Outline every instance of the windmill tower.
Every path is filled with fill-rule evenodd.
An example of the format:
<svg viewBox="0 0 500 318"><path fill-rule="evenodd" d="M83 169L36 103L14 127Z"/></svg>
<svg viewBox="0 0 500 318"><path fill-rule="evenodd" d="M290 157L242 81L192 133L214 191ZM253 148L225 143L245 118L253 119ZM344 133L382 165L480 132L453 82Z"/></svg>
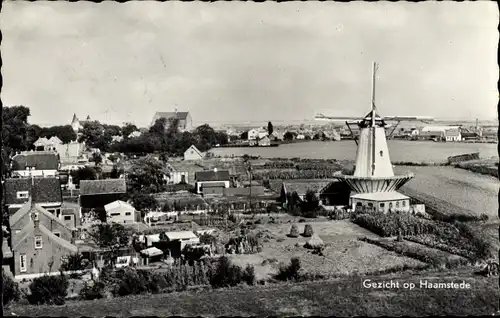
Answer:
<svg viewBox="0 0 500 318"><path fill-rule="evenodd" d="M351 189L350 204L353 210L359 207L371 208L386 212L392 209L404 211L409 211L410 207L409 197L397 192L398 189L414 177L412 173L401 175L394 175L393 167L390 158L386 137L387 120L399 122L404 121L432 121L433 119L429 117L413 116L400 116L382 117L378 114L375 102L375 87L378 64L374 63L373 68L372 91L371 110L364 118L348 117L329 117L319 114L314 118L318 120L345 121L348 127L353 124L358 126L360 131L357 150L355 171L353 175L338 175L337 179L347 183Z"/></svg>

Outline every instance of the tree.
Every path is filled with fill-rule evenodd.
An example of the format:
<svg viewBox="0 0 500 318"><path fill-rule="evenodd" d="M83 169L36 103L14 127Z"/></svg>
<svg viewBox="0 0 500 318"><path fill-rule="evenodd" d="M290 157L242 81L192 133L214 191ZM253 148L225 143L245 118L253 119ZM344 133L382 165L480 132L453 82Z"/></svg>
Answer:
<svg viewBox="0 0 500 318"><path fill-rule="evenodd" d="M248 131L246 131L242 133L240 137L240 139L245 140L249 139L248 138Z"/></svg>
<svg viewBox="0 0 500 318"><path fill-rule="evenodd" d="M12 277L6 274L5 273L4 269L2 267L2 286L3 296L2 294L3 305L6 306L10 304L11 302L19 300L21 294L19 288L19 284L12 279Z"/></svg>
<svg viewBox="0 0 500 318"><path fill-rule="evenodd" d="M83 128L81 133L82 133L78 140L80 142L85 142L89 147L94 148L98 148L104 151L100 147L104 146L102 140L104 136L104 128L102 124L97 121L90 121L84 123Z"/></svg>
<svg viewBox="0 0 500 318"><path fill-rule="evenodd" d="M315 211L319 206L319 200L315 192L309 189L306 193L305 198L305 199L302 204L302 211L305 212Z"/></svg>
<svg viewBox="0 0 500 318"><path fill-rule="evenodd" d="M37 125L29 125L27 129L26 144L26 150L30 150L34 149L34 144L42 135L42 133L43 129Z"/></svg>
<svg viewBox="0 0 500 318"><path fill-rule="evenodd" d="M97 173L95 169L91 167L86 166L76 170L72 170L70 173L71 176L75 185L79 185L81 180L96 180L97 178Z"/></svg>
<svg viewBox="0 0 500 318"><path fill-rule="evenodd" d="M273 127L273 125L269 120L268 125L268 130L267 128L268 132L268 135L271 135L272 134L274 130Z"/></svg>
<svg viewBox="0 0 500 318"><path fill-rule="evenodd" d="M167 119L164 117L160 117L162 118L158 118L153 125L153 126L150 127L149 132L151 134L159 136L163 136L165 133L165 132L167 125Z"/></svg>
<svg viewBox="0 0 500 318"><path fill-rule="evenodd" d="M155 210L157 209L159 205L157 200L151 195L141 193L137 193L132 196L131 200L133 205L135 209L142 212L147 211Z"/></svg>
<svg viewBox="0 0 500 318"><path fill-rule="evenodd" d="M89 161L92 162L94 162L96 166L99 166L102 162L103 161L102 156L99 152L93 152Z"/></svg>
<svg viewBox="0 0 500 318"><path fill-rule="evenodd" d="M161 192L166 183L165 176L168 176L168 172L164 163L150 156L138 159L134 162L127 176L129 184L128 187L131 193L144 193Z"/></svg>
<svg viewBox="0 0 500 318"><path fill-rule="evenodd" d="M293 140L295 136L294 135L292 132L287 131L283 136L284 140L289 141Z"/></svg>
<svg viewBox="0 0 500 318"><path fill-rule="evenodd" d="M69 282L66 276L62 272L61 275L55 276L50 276L46 275L41 277L35 278L29 286L31 293L28 297L28 301L32 304L38 305L41 304L56 304L60 305L64 304L67 293Z"/></svg>
<svg viewBox="0 0 500 318"><path fill-rule="evenodd" d="M41 129L40 137L44 137L48 139L49 139L54 136L58 137L64 144L68 143L77 139L77 136L71 125L65 125L63 126L56 126L46 127Z"/></svg>
<svg viewBox="0 0 500 318"><path fill-rule="evenodd" d="M100 224L94 224L88 232L90 237L100 248L109 252L107 255L107 260L113 262L117 256L117 252L121 249L129 245L131 237L130 233L123 225L116 223L102 223Z"/></svg>
<svg viewBox="0 0 500 318"><path fill-rule="evenodd" d="M124 139L127 139L132 132L138 131L138 130L137 126L131 123L127 123L122 127L121 132L122 130L122 135Z"/></svg>

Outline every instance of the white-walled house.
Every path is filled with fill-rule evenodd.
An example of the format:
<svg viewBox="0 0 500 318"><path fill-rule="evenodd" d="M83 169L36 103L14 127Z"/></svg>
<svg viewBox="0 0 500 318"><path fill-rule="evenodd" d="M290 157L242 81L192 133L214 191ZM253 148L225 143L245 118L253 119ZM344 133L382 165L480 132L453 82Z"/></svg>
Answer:
<svg viewBox="0 0 500 318"><path fill-rule="evenodd" d="M117 200L104 206L106 213L107 218L107 222L122 223L120 224L127 223L136 223L136 212L135 208L131 205L121 200Z"/></svg>
<svg viewBox="0 0 500 318"><path fill-rule="evenodd" d="M248 132L248 140L255 140L257 139L259 134L259 130L257 129L250 129Z"/></svg>
<svg viewBox="0 0 500 318"><path fill-rule="evenodd" d="M184 153L184 160L188 161L189 160L202 160L203 158L203 154L193 145L191 145Z"/></svg>
<svg viewBox="0 0 500 318"><path fill-rule="evenodd" d="M23 152L12 157L11 166L12 175L23 177L54 176L58 175L58 170L60 166L59 157L57 153L53 152L38 151L32 152Z"/></svg>

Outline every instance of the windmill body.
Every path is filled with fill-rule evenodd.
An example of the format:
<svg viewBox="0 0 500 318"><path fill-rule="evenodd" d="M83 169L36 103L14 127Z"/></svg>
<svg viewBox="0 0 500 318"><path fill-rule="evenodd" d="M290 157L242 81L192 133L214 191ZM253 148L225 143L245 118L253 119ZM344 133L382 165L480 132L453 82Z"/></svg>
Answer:
<svg viewBox="0 0 500 318"><path fill-rule="evenodd" d="M378 64L374 63L372 99L372 109L364 118L340 117L327 117L323 115L316 116L316 119L323 120L346 120L346 124L356 124L360 130L356 157L355 170L353 175L339 175L336 178L347 183L351 189L350 203L353 210L360 207L371 208L381 211L386 212L390 210L410 211L410 198L398 192L398 189L414 177L411 173L403 175L395 175L393 170L386 138L386 129L387 125L386 120L405 121L432 121L432 118L426 117L400 117L394 116L385 118L378 115L375 104L375 77Z"/></svg>

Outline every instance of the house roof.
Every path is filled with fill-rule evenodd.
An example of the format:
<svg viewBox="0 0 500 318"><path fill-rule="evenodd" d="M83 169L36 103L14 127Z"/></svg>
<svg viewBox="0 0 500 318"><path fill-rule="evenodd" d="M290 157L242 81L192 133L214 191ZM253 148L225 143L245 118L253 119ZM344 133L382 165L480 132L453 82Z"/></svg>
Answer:
<svg viewBox="0 0 500 318"><path fill-rule="evenodd" d="M41 232L49 237L51 240L65 249L73 253L78 253L78 248L74 245L67 241L55 235L48 229L42 224L40 223L38 227ZM12 245L13 250L16 250L18 245L27 238L31 235L33 235L35 230L34 223L30 222L14 237L14 241Z"/></svg>
<svg viewBox="0 0 500 318"><path fill-rule="evenodd" d="M32 212L39 213L44 215L53 221L59 224L69 230L71 230L63 221L56 217L51 213L37 204L31 205L31 202L27 202L15 213L11 216L10 217L9 222L11 226L12 227L13 227L27 214Z"/></svg>
<svg viewBox="0 0 500 318"><path fill-rule="evenodd" d="M191 231L179 231L175 232L165 232L165 236L170 240L188 239L197 238L197 236Z"/></svg>
<svg viewBox="0 0 500 318"><path fill-rule="evenodd" d="M195 173L195 180L199 182L206 181L229 181L230 177L230 175L229 171L225 170L223 171L200 171Z"/></svg>
<svg viewBox="0 0 500 318"><path fill-rule="evenodd" d="M12 159L12 170L15 171L22 170L26 170L26 167L35 167L35 170L57 170L59 165L59 159L57 154L53 152L42 152L37 151L35 152L26 152L19 154L15 155Z"/></svg>
<svg viewBox="0 0 500 318"><path fill-rule="evenodd" d="M56 136L52 136L49 140L49 142L56 144L62 144L63 142Z"/></svg>
<svg viewBox="0 0 500 318"><path fill-rule="evenodd" d="M92 195L103 194L122 193L126 193L126 183L125 179L105 179L101 180L80 180L80 195Z"/></svg>
<svg viewBox="0 0 500 318"><path fill-rule="evenodd" d="M188 151L192 150L196 152L199 156L203 157L202 153L193 145L191 145L184 153L185 155Z"/></svg>
<svg viewBox="0 0 500 318"><path fill-rule="evenodd" d="M313 181L315 180L303 180L299 181L295 181L283 182L283 188L285 188L285 191L290 193L297 192L298 195L305 195L309 189L315 192L319 192L325 187L331 183L331 180Z"/></svg>
<svg viewBox="0 0 500 318"><path fill-rule="evenodd" d="M5 204L9 205L12 204L22 204L26 202L26 199L17 199L17 192L22 191L28 191L34 203L43 203L62 202L62 196L60 179L56 177L46 177L42 178L38 177L32 178L10 178L5 180L4 186Z"/></svg>
<svg viewBox="0 0 500 318"><path fill-rule="evenodd" d="M450 129L445 131L445 136L452 137L458 137L460 136L460 132L459 129Z"/></svg>
<svg viewBox="0 0 500 318"><path fill-rule="evenodd" d="M366 200L371 201L392 201L409 199L409 197L395 191L390 191L392 192L386 192L366 193L362 193L356 194L351 196L351 198Z"/></svg>
<svg viewBox="0 0 500 318"><path fill-rule="evenodd" d="M153 119L151 125L154 125L155 121L160 118L164 118L168 119L171 118L176 118L180 120L186 120L189 114L189 112L156 112L153 117Z"/></svg>
<svg viewBox="0 0 500 318"><path fill-rule="evenodd" d="M51 143L48 139L44 137L41 137L37 139L34 143L35 146L43 146L51 144Z"/></svg>
<svg viewBox="0 0 500 318"><path fill-rule="evenodd" d="M158 256L163 254L163 252L159 249L155 247L151 247L140 251L140 253L145 255L149 257Z"/></svg>
<svg viewBox="0 0 500 318"><path fill-rule="evenodd" d="M104 206L105 211L108 211L113 210L119 208L135 210L135 208L131 205L125 202L120 200L116 200L116 201L110 203Z"/></svg>

